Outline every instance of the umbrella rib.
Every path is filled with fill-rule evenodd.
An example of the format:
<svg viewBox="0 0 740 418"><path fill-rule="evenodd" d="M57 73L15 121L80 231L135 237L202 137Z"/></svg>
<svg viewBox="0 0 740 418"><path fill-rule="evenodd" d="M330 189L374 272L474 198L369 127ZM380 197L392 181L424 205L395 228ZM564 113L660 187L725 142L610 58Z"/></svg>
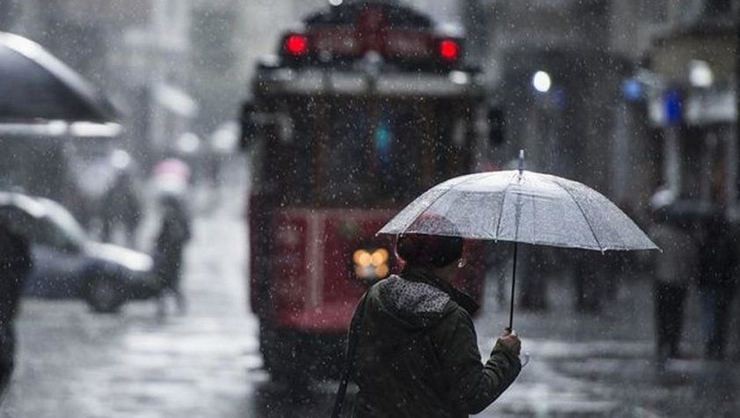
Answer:
<svg viewBox="0 0 740 418"><path fill-rule="evenodd" d="M422 210L410 221L405 229L408 229L422 214L426 212L426 210L431 208L436 202L450 191L452 190L452 188L477 179L477 176L471 176L471 178L467 179L448 188L433 200L426 208Z"/></svg>
<svg viewBox="0 0 740 418"><path fill-rule="evenodd" d="M569 189L557 181L553 182L562 188L562 189L566 191L578 208L587 224L600 250L604 252L604 249L600 243L590 222L583 209L578 201L574 196Z"/></svg>
<svg viewBox="0 0 740 418"><path fill-rule="evenodd" d="M510 182L506 187L503 192L503 197L501 206L501 210L497 224L495 235L495 239L498 241L501 222L505 208L505 201L507 196L507 192L510 187L513 184ZM516 234L518 235L518 225L516 226L517 230Z"/></svg>

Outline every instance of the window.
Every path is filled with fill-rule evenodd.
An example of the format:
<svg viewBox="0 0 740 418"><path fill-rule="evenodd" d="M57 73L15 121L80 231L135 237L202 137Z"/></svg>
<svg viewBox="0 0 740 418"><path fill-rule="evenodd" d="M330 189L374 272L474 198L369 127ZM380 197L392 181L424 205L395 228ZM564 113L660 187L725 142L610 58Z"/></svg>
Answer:
<svg viewBox="0 0 740 418"><path fill-rule="evenodd" d="M442 102L416 103L403 100L339 98L296 101L288 113L293 123L291 139L278 134L266 138L267 151L263 159L270 162L263 167L272 184L269 188L281 194L280 200L286 205L294 206L301 204L336 207L394 207L406 203L437 182L461 173L470 157L467 145L467 126L462 117L450 111L449 105Z"/></svg>

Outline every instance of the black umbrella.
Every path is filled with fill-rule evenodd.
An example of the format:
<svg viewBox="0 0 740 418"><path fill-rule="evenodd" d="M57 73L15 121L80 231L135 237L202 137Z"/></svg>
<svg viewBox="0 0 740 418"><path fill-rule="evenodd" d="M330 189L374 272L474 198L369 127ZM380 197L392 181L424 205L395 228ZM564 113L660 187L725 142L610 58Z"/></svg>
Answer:
<svg viewBox="0 0 740 418"><path fill-rule="evenodd" d="M96 136L101 133L101 125L112 128L111 123L116 119L116 112L108 100L95 88L76 72L56 58L38 44L20 36L8 33L0 32L0 132L22 132L27 127L30 133L45 133L43 129L50 128L49 134L63 130L67 133L72 133L63 128L74 122L83 122L98 125Z"/></svg>

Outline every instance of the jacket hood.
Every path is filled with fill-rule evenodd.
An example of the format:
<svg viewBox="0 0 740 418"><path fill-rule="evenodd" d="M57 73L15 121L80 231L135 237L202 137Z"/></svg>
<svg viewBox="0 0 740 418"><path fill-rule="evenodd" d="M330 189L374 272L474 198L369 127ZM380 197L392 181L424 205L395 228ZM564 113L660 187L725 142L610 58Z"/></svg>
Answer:
<svg viewBox="0 0 740 418"><path fill-rule="evenodd" d="M425 328L437 323L447 311L451 298L443 291L427 283L408 280L396 275L392 275L378 283L375 287L373 294L378 304L378 308L381 312L394 320L403 328L410 329Z"/></svg>

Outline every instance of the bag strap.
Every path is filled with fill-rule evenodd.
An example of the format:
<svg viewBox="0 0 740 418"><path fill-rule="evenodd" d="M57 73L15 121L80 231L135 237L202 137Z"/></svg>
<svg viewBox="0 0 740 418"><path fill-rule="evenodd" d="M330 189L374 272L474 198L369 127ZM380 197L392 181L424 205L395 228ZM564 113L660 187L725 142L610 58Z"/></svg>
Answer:
<svg viewBox="0 0 740 418"><path fill-rule="evenodd" d="M332 418L339 418L341 413L342 408L346 394L347 387L355 366L355 356L360 332L365 311L365 307L367 296L367 292L362 298L357 307L352 318L348 335L347 348L344 368L336 396L332 414Z"/></svg>

